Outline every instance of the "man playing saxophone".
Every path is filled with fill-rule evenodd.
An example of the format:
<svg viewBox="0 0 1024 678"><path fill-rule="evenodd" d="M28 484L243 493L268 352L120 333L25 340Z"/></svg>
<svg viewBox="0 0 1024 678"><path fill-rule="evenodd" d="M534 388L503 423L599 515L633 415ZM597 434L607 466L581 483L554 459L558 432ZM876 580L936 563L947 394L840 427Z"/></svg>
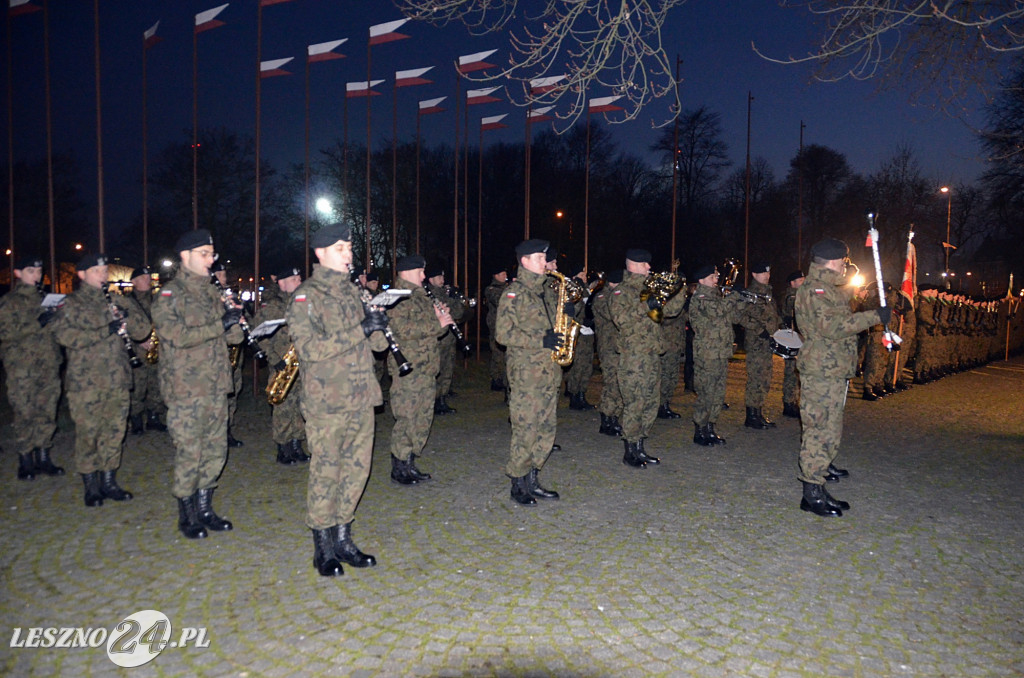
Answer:
<svg viewBox="0 0 1024 678"><path fill-rule="evenodd" d="M143 365L132 371L134 381L131 398L130 417L131 434L141 435L145 429L156 431L167 431L166 427L161 421L160 416L165 408L160 394L158 382L158 343L155 333L152 329L150 333L136 348L138 355L147 357ZM131 276L132 288L130 296L134 299L143 313L146 320L152 328L151 314L153 302L152 273L148 267L133 269ZM156 360L151 361L148 357L154 349L154 343L157 347Z"/></svg>

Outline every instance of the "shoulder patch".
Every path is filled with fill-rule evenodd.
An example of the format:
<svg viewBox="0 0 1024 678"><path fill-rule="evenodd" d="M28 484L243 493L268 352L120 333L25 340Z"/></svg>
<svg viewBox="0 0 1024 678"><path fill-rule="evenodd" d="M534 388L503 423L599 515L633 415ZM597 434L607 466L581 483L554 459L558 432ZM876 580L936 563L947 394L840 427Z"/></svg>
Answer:
<svg viewBox="0 0 1024 678"><path fill-rule="evenodd" d="M304 302L308 299L307 298L306 294L297 294L294 298L295 303L296 302Z"/></svg>
<svg viewBox="0 0 1024 678"><path fill-rule="evenodd" d="M701 293L696 296L701 299L706 298L706 295L703 293Z"/></svg>
<svg viewBox="0 0 1024 678"><path fill-rule="evenodd" d="M815 288L814 291L815 294L819 294L820 295L825 293L825 290L822 288Z"/></svg>
<svg viewBox="0 0 1024 678"><path fill-rule="evenodd" d="M507 298L512 299L516 298L516 293L514 292L507 292L506 295Z"/></svg>
<svg viewBox="0 0 1024 678"><path fill-rule="evenodd" d="M169 297L173 295L173 291L165 288L161 292L161 296L165 297Z"/></svg>
<svg viewBox="0 0 1024 678"><path fill-rule="evenodd" d="M621 294L621 290L617 289L616 289L611 293L614 295L619 295Z"/></svg>

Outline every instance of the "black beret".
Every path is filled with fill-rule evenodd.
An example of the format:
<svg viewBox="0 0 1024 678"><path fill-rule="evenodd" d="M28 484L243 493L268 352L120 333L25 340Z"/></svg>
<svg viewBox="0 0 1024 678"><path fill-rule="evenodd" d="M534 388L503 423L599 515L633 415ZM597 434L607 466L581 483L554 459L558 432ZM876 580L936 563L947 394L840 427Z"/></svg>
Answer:
<svg viewBox="0 0 1024 678"><path fill-rule="evenodd" d="M108 259L106 255L101 253L96 254L86 254L76 265L76 271L84 271L95 266L102 266L108 264Z"/></svg>
<svg viewBox="0 0 1024 678"><path fill-rule="evenodd" d="M213 273L227 270L223 263L219 261L216 261L210 266L209 271Z"/></svg>
<svg viewBox="0 0 1024 678"><path fill-rule="evenodd" d="M278 280L302 274L302 272L300 268L293 266L284 266L277 269L274 274Z"/></svg>
<svg viewBox="0 0 1024 678"><path fill-rule="evenodd" d="M36 267L41 268L43 265L43 259L33 256L24 256L18 259L14 267L17 270L32 267Z"/></svg>
<svg viewBox="0 0 1024 678"><path fill-rule="evenodd" d="M352 230L349 224L340 222L327 225L318 230L310 236L310 247L314 249L330 247L339 241L351 241L351 234Z"/></svg>
<svg viewBox="0 0 1024 678"><path fill-rule="evenodd" d="M638 263L650 263L652 260L652 256L651 252L645 249L634 248L632 249L628 249L625 254L626 259Z"/></svg>
<svg viewBox="0 0 1024 678"><path fill-rule="evenodd" d="M142 267L133 269L129 279L134 279L138 277L145 276L151 276L152 272L149 267L146 266Z"/></svg>
<svg viewBox="0 0 1024 678"><path fill-rule="evenodd" d="M213 240L210 232L206 229L198 229L185 232L179 237L175 246L175 251L179 252L191 250L200 247L208 245L213 245Z"/></svg>
<svg viewBox="0 0 1024 678"><path fill-rule="evenodd" d="M546 256L546 261L549 262L556 261L560 252L556 246L549 246L545 252Z"/></svg>
<svg viewBox="0 0 1024 678"><path fill-rule="evenodd" d="M806 277L805 273L801 270L796 270L787 276L786 281L790 283L800 278Z"/></svg>
<svg viewBox="0 0 1024 678"><path fill-rule="evenodd" d="M811 256L826 260L834 260L843 259L847 257L849 253L849 249L845 242L834 238L826 238L812 246L811 251Z"/></svg>
<svg viewBox="0 0 1024 678"><path fill-rule="evenodd" d="M607 273L606 278L606 282L618 284L622 282L623 278L623 269L615 269Z"/></svg>
<svg viewBox="0 0 1024 678"><path fill-rule="evenodd" d="M515 250L517 257L522 257L531 255L537 253L546 253L551 244L548 241L539 239L531 239L523 242L516 246Z"/></svg>
<svg viewBox="0 0 1024 678"><path fill-rule="evenodd" d="M421 255L417 255L407 255L399 258L396 263L396 270L400 272L403 271L412 270L426 267L426 259Z"/></svg>
<svg viewBox="0 0 1024 678"><path fill-rule="evenodd" d="M760 260L752 264L750 271L752 273L770 273L770 264L766 261Z"/></svg>
<svg viewBox="0 0 1024 678"><path fill-rule="evenodd" d="M699 266L693 271L693 278L695 281L699 281L713 274L716 270L716 266L714 264L706 263Z"/></svg>
<svg viewBox="0 0 1024 678"><path fill-rule="evenodd" d="M445 274L444 268L439 264L431 264L425 271L425 276L428 278L432 278L437 276L441 276Z"/></svg>
<svg viewBox="0 0 1024 678"><path fill-rule="evenodd" d="M379 275L375 272L371 272L366 274L365 278L367 282L372 281L379 281Z"/></svg>

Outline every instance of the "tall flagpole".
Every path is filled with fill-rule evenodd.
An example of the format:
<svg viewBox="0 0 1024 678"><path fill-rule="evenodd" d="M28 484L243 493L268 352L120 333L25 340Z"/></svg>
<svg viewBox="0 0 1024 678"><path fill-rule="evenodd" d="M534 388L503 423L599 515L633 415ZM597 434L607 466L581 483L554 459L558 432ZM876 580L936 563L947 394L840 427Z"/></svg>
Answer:
<svg viewBox="0 0 1024 678"><path fill-rule="evenodd" d="M482 249L482 209L483 193L482 188L483 144L483 125L481 123L479 137L478 168L478 195L477 228L476 285L475 291L478 296L481 289ZM481 318L481 304L477 302L476 317L476 335L475 339L476 355L476 362L480 362ZM465 297L469 297L469 289L467 285L463 290Z"/></svg>
<svg viewBox="0 0 1024 678"><path fill-rule="evenodd" d="M531 147L532 143L531 130L532 122L531 118L532 106L527 108L526 115L525 131L524 154L524 240L530 239L530 208L531 198L530 194L531 180Z"/></svg>
<svg viewBox="0 0 1024 678"><path fill-rule="evenodd" d="M310 63L308 52L304 72L305 79L304 136L304 250L305 254L304 265L304 277L308 278L310 273L309 223L310 205L309 191L310 173Z"/></svg>
<svg viewBox="0 0 1024 678"><path fill-rule="evenodd" d="M798 244L797 251L797 268L802 270L802 258L803 254L802 247L802 234L803 192L803 169L801 167L798 173L798 199L797 240ZM799 147L798 156L801 160L801 165L803 165L803 132L806 126L801 119L800 124Z"/></svg>
<svg viewBox="0 0 1024 678"><path fill-rule="evenodd" d="M260 202L261 194L260 175L261 147L261 93L262 71L262 20L263 2L257 2L257 37L255 107L255 150L254 215L254 261L253 298L258 301L258 291L261 283L260 276Z"/></svg>
<svg viewBox="0 0 1024 678"><path fill-rule="evenodd" d="M462 76L460 73L456 79L456 84L454 124L455 137L453 157L454 171L454 196L453 219L453 282L458 281L459 263L459 139L459 108L461 97L461 82ZM468 106L466 112L468 117Z"/></svg>
<svg viewBox="0 0 1024 678"><path fill-rule="evenodd" d="M415 154L415 254L420 254L420 153L421 131L421 114L419 110L419 104L417 104L416 127Z"/></svg>
<svg viewBox="0 0 1024 678"><path fill-rule="evenodd" d="M55 219L55 198L53 172L52 98L51 73L48 0L44 0L44 73L46 132L47 180L48 236L49 240L49 266L52 291L56 292L58 288L58 269L56 259Z"/></svg>
<svg viewBox="0 0 1024 678"><path fill-rule="evenodd" d="M142 215L143 267L148 267L148 158L147 154L148 148L147 86L147 55L148 47L144 36L142 51Z"/></svg>
<svg viewBox="0 0 1024 678"><path fill-rule="evenodd" d="M673 136L673 145L671 153L672 173L672 193L671 226L670 262L674 264L676 257L677 216L678 206L678 168L679 160L678 145L679 119L681 112L681 104L679 98L679 69L682 61L677 54L676 65L675 91L676 97Z"/></svg>
<svg viewBox="0 0 1024 678"><path fill-rule="evenodd" d="M469 201L468 197L469 189L469 185L468 172L469 168L468 161L469 157L468 130L468 106L464 116L464 151L463 174L464 191L463 198L463 279L462 290L468 290L468 249L469 227ZM459 281L453 277L453 284L457 286Z"/></svg>
<svg viewBox="0 0 1024 678"><path fill-rule="evenodd" d="M198 30L194 27L193 34L193 71L192 75L193 95L192 118L192 206L193 230L198 229L198 197L197 193L198 183L197 179L198 173L198 77L198 52L197 48Z"/></svg>
<svg viewBox="0 0 1024 678"><path fill-rule="evenodd" d="M100 63L99 0L94 0L94 33L96 120L97 169L98 231L98 252L105 252L104 194L104 190L102 142L102 120Z"/></svg>
<svg viewBox="0 0 1024 678"><path fill-rule="evenodd" d="M13 63L11 39L12 35L11 24L12 18L9 11L5 13L6 25L7 51L7 119L8 163L8 242L10 275L10 289L13 290L15 286L14 270L16 251L14 236L14 188L13 111ZM52 278L50 284L55 284Z"/></svg>
<svg viewBox="0 0 1024 678"><path fill-rule="evenodd" d="M744 222L745 226L744 239L744 258L743 262L744 274L744 286L749 282L749 234L750 212L750 176L751 172L750 155L751 121L751 110L753 97L750 91L748 91L747 131L746 150L745 191L745 215Z"/></svg>
<svg viewBox="0 0 1024 678"><path fill-rule="evenodd" d="M588 258L589 248L589 195L590 173L591 126L590 105L587 109L586 133L585 174L584 228L584 260L583 264L584 276L589 270L589 262Z"/></svg>
<svg viewBox="0 0 1024 678"><path fill-rule="evenodd" d="M395 280L396 276L397 236L397 99L398 79L396 75L393 85L392 111L393 115L392 138L392 217L391 244L391 258L392 280Z"/></svg>
<svg viewBox="0 0 1024 678"><path fill-rule="evenodd" d="M366 170L365 177L366 185L365 206L366 210L365 223L365 233L366 243L365 264L364 268L367 273L371 270L372 259L371 246L371 158L372 154L371 133L371 114L372 100L369 90L371 79L371 68L372 40L368 40L367 49L367 74L366 78L367 86L366 119Z"/></svg>

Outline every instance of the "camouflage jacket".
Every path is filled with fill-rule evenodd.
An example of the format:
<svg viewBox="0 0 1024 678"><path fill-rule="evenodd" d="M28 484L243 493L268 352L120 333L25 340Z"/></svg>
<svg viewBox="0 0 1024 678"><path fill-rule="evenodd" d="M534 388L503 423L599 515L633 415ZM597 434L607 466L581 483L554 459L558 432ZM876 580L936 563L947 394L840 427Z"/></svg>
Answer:
<svg viewBox="0 0 1024 678"><path fill-rule="evenodd" d="M755 303L751 304L747 314L751 323L755 325L754 331L749 333L756 337L762 330L772 335L780 326L780 319L777 308L773 302L759 297ZM770 285L752 281L747 288L748 292L770 298L773 292Z"/></svg>
<svg viewBox="0 0 1024 678"><path fill-rule="evenodd" d="M68 360L66 382L68 391L99 389L122 389L128 392L132 383L131 368L123 340L115 333L110 333L111 311L102 290L84 284L66 298L53 323L57 342L66 347ZM112 293L112 302L127 313L126 325L130 337L135 341L144 340L150 330L149 322L134 300Z"/></svg>
<svg viewBox="0 0 1024 678"><path fill-rule="evenodd" d="M735 293L725 296L719 288L699 284L691 297L689 312L690 325L694 332L694 354L711 359L726 359L732 356L733 352L734 335L733 324L742 324L749 329L747 317L748 310L751 304L741 299L739 294Z"/></svg>
<svg viewBox="0 0 1024 678"><path fill-rule="evenodd" d="M804 342L797 359L800 374L826 378L851 378L855 375L857 356L857 333L879 322L878 312L873 310L855 313L851 311L847 294L843 292L839 285L842 281L841 274L813 263L804 283L797 291L796 314Z"/></svg>
<svg viewBox="0 0 1024 678"><path fill-rule="evenodd" d="M438 344L439 339L450 333L447 327L441 327L434 310L434 304L427 296L423 287L398 277L391 289L411 290L411 294L388 309L389 325L403 353L413 364L415 369L434 375L440 370L440 356ZM440 301L444 302L444 296L437 296Z"/></svg>
<svg viewBox="0 0 1024 678"><path fill-rule="evenodd" d="M150 327L150 335L152 332L152 307L154 300L153 294L149 291L141 293L133 290L130 298L133 299L143 313L146 320ZM142 340L136 343L144 343L149 337L149 333Z"/></svg>
<svg viewBox="0 0 1024 678"><path fill-rule="evenodd" d="M499 302L508 286L493 280L484 290L484 298L487 305L487 317L486 321L493 337L495 330L495 326Z"/></svg>
<svg viewBox="0 0 1024 678"><path fill-rule="evenodd" d="M662 326L648 316L649 307L646 302L640 299L646 277L642 275L626 272L622 283L618 285L612 293L610 305L612 319L619 332L619 352L633 352L641 354L663 354L667 349ZM665 317L674 317L682 314L686 298L684 293L678 293L669 299L662 310Z"/></svg>
<svg viewBox="0 0 1024 678"><path fill-rule="evenodd" d="M548 276L535 274L521 267L517 279L505 288L499 302L496 321L496 341L508 347L510 353L535 354L536 359L549 358L551 352L543 347L543 341L547 331L553 329L557 311L556 307L557 299L554 291L547 284Z"/></svg>
<svg viewBox="0 0 1024 678"><path fill-rule="evenodd" d="M794 330L798 330L795 324L795 304L797 289L788 285L779 302L780 308L781 321L788 327Z"/></svg>
<svg viewBox="0 0 1024 678"><path fill-rule="evenodd" d="M592 306L594 316L595 328L599 350L604 351L618 351L618 337L619 333L612 319L610 306L613 290L612 288L606 287L596 293Z"/></svg>
<svg viewBox="0 0 1024 678"><path fill-rule="evenodd" d="M368 340L360 324L365 316L359 288L351 282L348 274L315 264L312 276L301 284L292 295L286 314L289 330L299 359L302 388L301 405L303 414L320 416L361 410L383 404L381 391L373 370L372 350L385 350L386 341L382 333L375 331Z"/></svg>
<svg viewBox="0 0 1024 678"><path fill-rule="evenodd" d="M464 322L467 318L466 317L468 306L457 299L449 295L448 291L444 288L427 283L426 285L437 300L447 306L453 319L458 323ZM454 342L454 336L449 332L446 336L451 336Z"/></svg>
<svg viewBox="0 0 1024 678"><path fill-rule="evenodd" d="M227 344L241 342L242 334L240 328L235 324L225 333L222 320L225 308L219 292L210 282L209 277L181 269L173 280L164 285L153 306L153 321L160 343L159 380L161 392L166 399L182 399L223 395L232 392L233 386Z"/></svg>
<svg viewBox="0 0 1024 678"><path fill-rule="evenodd" d="M272 284L264 289L261 309L256 313L253 323L254 328L263 322L285 318L288 304L288 300L280 290L276 283ZM267 354L267 364L272 368L284 358L292 343L287 325L281 325L271 336L260 339L259 343Z"/></svg>
<svg viewBox="0 0 1024 678"><path fill-rule="evenodd" d="M58 367L62 361L60 349L54 337L54 326L51 320L45 328L40 325L38 318L43 311L41 306L42 296L34 285L25 284L19 281L13 290L0 298L0 359L9 373L19 365L48 372Z"/></svg>

